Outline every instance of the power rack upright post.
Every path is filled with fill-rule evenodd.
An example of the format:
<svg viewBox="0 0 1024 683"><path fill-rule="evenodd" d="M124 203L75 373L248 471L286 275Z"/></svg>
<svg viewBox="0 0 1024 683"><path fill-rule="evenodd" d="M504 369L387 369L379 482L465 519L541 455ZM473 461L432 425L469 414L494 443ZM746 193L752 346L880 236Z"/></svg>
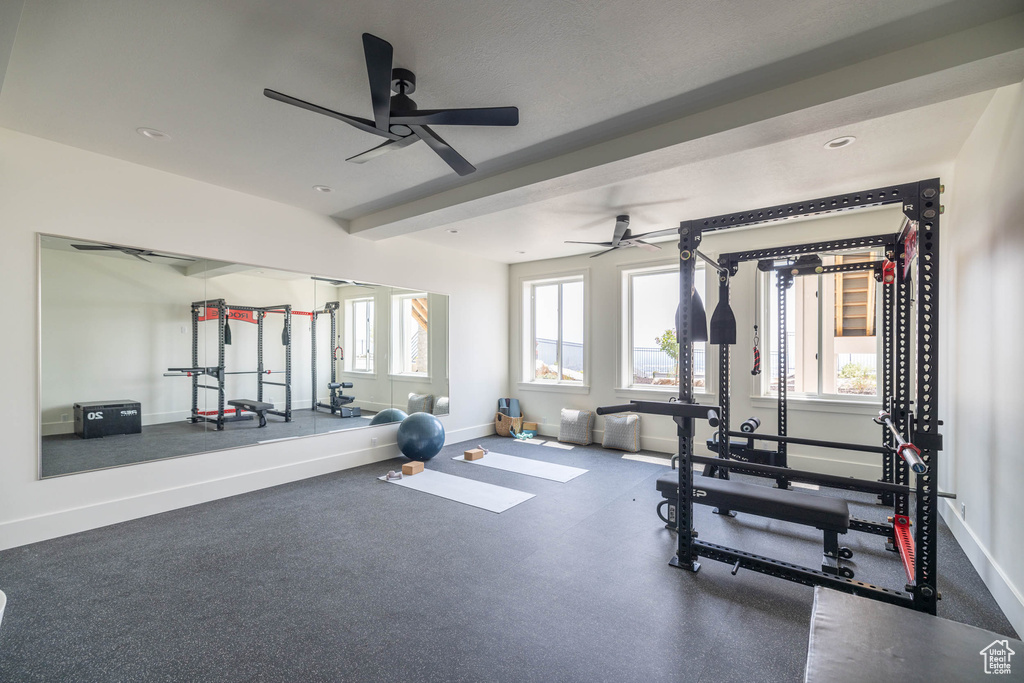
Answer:
<svg viewBox="0 0 1024 683"><path fill-rule="evenodd" d="M683 222L679 228L680 280L680 311L677 322L680 349L679 400L667 403L644 401L598 409L600 414L630 410L643 413L673 415L678 427L679 467L675 519L678 549L670 564L696 572L699 556L766 574L807 585L819 585L935 614L938 596L936 581L936 457L942 446L937 409L938 384L939 260L939 179L929 180ZM785 369L786 331L780 329L778 435L757 434L756 438L778 442L773 464L731 460L729 436L751 437L750 433L729 430L729 344L735 340L719 342L720 407L693 404L691 355L694 332L691 323L692 291L697 253L703 233L792 218L895 203L901 204L906 223L901 233L798 245L722 255L719 260L720 296L728 303L729 276L735 274L741 261L758 260L766 270L775 270L779 283L780 320L785 318L785 290L795 276L871 269L881 278L896 277L896 285L883 287L883 408L877 421L883 426L881 447L788 437ZM878 494L882 503L893 506L894 514L889 524L850 519L850 529L885 536L902 557L907 575L906 592L879 587L831 572L801 566L700 540L693 528L694 464L705 465L707 474L727 478L730 471L775 478L782 490L793 480ZM876 482L795 470L785 466L786 445L792 443L881 453L883 478ZM883 246L889 263L851 264L828 266L795 257L826 251ZM718 458L693 455L694 420L703 418L718 429ZM916 285L916 324L910 324L914 284L912 264L918 258ZM909 511L911 492L916 500L912 535ZM916 391L911 394L911 363L915 363ZM909 464L917 474L915 486L909 485ZM792 259L779 267L771 262L781 259Z"/></svg>
<svg viewBox="0 0 1024 683"><path fill-rule="evenodd" d="M320 407L330 407L319 402L317 389L318 379L318 368L317 364L318 350L318 344L316 327L318 316L326 314L330 317L330 337L332 349L330 371L330 385L337 384L337 364L335 340L337 339L337 313L340 307L340 301L326 302L324 309L314 310L310 313L311 321L311 375L312 398L311 407L314 412Z"/></svg>

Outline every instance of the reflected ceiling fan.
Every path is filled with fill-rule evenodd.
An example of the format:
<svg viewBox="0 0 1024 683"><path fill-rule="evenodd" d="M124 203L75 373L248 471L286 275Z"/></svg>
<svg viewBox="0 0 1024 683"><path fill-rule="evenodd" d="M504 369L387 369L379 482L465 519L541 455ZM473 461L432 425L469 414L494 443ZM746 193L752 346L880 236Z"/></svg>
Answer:
<svg viewBox="0 0 1024 683"><path fill-rule="evenodd" d="M347 279L333 279L315 276L311 276L311 279L328 283L335 286L346 286L344 285L369 288L373 288L374 285L369 284Z"/></svg>
<svg viewBox="0 0 1024 683"><path fill-rule="evenodd" d="M149 250L140 249L110 245L103 245L91 244L87 245L73 244L71 246L78 250L87 251L118 251L146 262L151 263L145 256L154 257L184 261L195 261L196 259L180 256L162 254Z"/></svg>
<svg viewBox="0 0 1024 683"><path fill-rule="evenodd" d="M390 151L408 146L421 139L462 177L477 170L433 130L428 125L493 126L516 126L520 120L517 107L420 110L409 96L416 88L416 77L410 70L393 67L393 46L386 41L365 32L362 36L374 117L373 121L344 114L268 89L263 89L266 97L340 120L360 130L385 138L385 142L367 151L348 158L350 162L361 163Z"/></svg>
<svg viewBox="0 0 1024 683"><path fill-rule="evenodd" d="M638 247L650 251L660 251L660 246L646 242L641 238L651 238L669 235L678 234L678 229L674 228L633 235L629 228L629 215L618 215L616 219L612 241L606 242L564 241L568 244L584 244L602 246L610 248L591 255L591 259L618 249L632 247Z"/></svg>

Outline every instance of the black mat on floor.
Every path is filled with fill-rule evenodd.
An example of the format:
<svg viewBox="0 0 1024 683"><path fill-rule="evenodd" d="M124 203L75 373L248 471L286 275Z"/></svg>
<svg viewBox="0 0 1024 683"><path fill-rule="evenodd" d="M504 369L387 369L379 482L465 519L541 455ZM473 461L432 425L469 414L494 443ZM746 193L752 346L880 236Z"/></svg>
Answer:
<svg viewBox="0 0 1024 683"><path fill-rule="evenodd" d="M291 422L286 422L280 416L268 415L266 427L258 428L258 419L229 422L221 432L211 423L191 423L180 421L144 427L141 434L119 435L90 439L83 439L73 434L47 436L42 438L41 473L45 477L92 470L255 444L261 441L312 435L337 430L368 426L371 416L342 418L323 411L303 410L293 410Z"/></svg>
<svg viewBox="0 0 1024 683"><path fill-rule="evenodd" d="M591 471L565 484L450 460L477 442L447 446L428 468L534 493L536 497L499 515L374 479L401 462L389 461L141 519L0 553L0 585L10 601L0 634L0 681L587 681L799 681L803 673L813 593L811 588L709 562L695 575L669 567L675 536L657 520L655 480L666 467L622 459L619 453L594 447L562 450L493 437L479 441L497 451L585 468ZM812 529L745 516L729 520L697 507L697 525L704 538L814 566L820 563L820 534ZM940 615L1011 635L1013 631L944 525L940 529ZM855 549L858 578L900 588L902 572L897 556L878 548L880 538L851 532L843 542ZM881 512L866 504L858 515Z"/></svg>

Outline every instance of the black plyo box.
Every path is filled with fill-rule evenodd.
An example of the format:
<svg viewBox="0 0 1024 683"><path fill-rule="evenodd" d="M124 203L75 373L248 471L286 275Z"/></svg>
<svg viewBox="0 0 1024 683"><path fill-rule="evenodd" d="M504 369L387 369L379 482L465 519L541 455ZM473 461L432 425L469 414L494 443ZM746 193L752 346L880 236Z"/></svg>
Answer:
<svg viewBox="0 0 1024 683"><path fill-rule="evenodd" d="M74 404L74 424L75 434L82 438L97 438L111 435L138 434L142 432L141 417L141 403L130 400L83 402Z"/></svg>

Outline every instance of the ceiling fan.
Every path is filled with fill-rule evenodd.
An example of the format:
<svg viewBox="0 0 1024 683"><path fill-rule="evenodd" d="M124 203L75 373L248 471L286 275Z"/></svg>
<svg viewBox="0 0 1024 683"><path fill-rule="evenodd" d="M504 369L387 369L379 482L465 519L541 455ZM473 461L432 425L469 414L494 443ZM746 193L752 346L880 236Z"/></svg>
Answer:
<svg viewBox="0 0 1024 683"><path fill-rule="evenodd" d="M586 244L602 246L610 248L591 255L592 258L605 254L620 248L637 247L650 251L660 251L660 246L646 242L642 238L649 238L677 234L679 229L674 228L633 235L628 228L630 219L628 215L618 215L616 221L612 241L606 242L566 241L564 243L579 244Z"/></svg>
<svg viewBox="0 0 1024 683"><path fill-rule="evenodd" d="M315 276L311 276L311 279L328 283L334 286L351 286L371 288L374 286L372 285L348 279L333 279Z"/></svg>
<svg viewBox="0 0 1024 683"><path fill-rule="evenodd" d="M101 245L91 244L87 245L73 244L71 246L78 250L87 251L118 251L143 261L151 263L145 256L163 258L184 261L195 261L195 259L179 256L169 255L157 253L151 250L140 249L110 245Z"/></svg>
<svg viewBox="0 0 1024 683"><path fill-rule="evenodd" d="M461 176L474 172L475 168L434 131L428 125L495 126L516 126L519 121L518 108L512 107L420 110L409 96L416 89L416 77L410 70L393 67L393 46L386 41L365 32L362 37L370 89L374 120L369 120L344 114L268 89L264 89L264 96L343 121L362 131L386 138L384 143L347 159L354 163L361 163L390 151L408 146L419 140L423 141Z"/></svg>

